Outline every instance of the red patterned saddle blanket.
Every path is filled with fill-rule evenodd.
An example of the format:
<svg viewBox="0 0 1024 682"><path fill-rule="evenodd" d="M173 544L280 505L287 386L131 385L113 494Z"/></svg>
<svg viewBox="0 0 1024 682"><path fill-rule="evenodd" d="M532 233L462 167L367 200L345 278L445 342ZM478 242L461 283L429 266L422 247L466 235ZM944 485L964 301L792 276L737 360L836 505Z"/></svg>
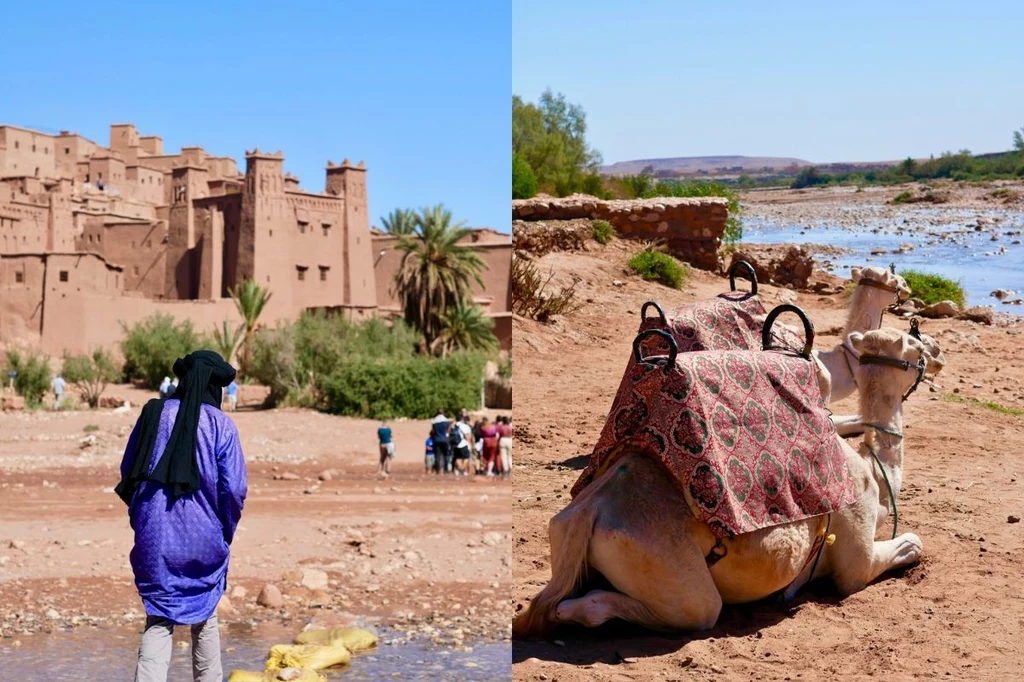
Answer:
<svg viewBox="0 0 1024 682"><path fill-rule="evenodd" d="M813 363L794 353L779 351L719 350L678 354L674 367L633 360L623 379L590 462L570 491L574 497L628 451L645 453L660 463L689 501L694 515L708 524L717 537L728 537L836 511L852 503L856 497L844 454L820 392Z"/></svg>

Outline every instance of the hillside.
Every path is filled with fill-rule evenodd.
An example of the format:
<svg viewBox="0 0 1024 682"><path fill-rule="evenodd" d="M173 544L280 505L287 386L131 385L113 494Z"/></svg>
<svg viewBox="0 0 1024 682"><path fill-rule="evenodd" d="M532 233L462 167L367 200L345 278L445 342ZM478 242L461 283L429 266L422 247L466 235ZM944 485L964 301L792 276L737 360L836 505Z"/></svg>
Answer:
<svg viewBox="0 0 1024 682"><path fill-rule="evenodd" d="M617 162L599 169L602 175L631 175L640 173L646 166L652 166L655 174L660 172L673 173L719 172L731 170L762 171L767 168L778 169L795 166L808 166L814 164L802 159L779 157L753 157L734 155L720 156L677 157L654 159L643 159Z"/></svg>

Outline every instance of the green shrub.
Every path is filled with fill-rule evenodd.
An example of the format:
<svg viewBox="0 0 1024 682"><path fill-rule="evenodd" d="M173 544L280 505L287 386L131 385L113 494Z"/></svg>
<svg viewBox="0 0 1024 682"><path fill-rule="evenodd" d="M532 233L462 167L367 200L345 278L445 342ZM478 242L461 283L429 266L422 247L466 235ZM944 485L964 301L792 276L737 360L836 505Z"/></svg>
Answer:
<svg viewBox="0 0 1024 682"><path fill-rule="evenodd" d="M249 362L249 377L271 389L265 404L272 406L282 403L291 392L300 389L301 378L298 372L292 325L283 325L272 329L265 329L258 331L253 340Z"/></svg>
<svg viewBox="0 0 1024 682"><path fill-rule="evenodd" d="M913 196L911 191L903 191L894 196L890 203L896 205L904 203Z"/></svg>
<svg viewBox="0 0 1024 682"><path fill-rule="evenodd" d="M82 429L86 433L91 433L96 432L100 430L100 426L93 424L88 424Z"/></svg>
<svg viewBox="0 0 1024 682"><path fill-rule="evenodd" d="M90 408L96 408L103 392L109 383L117 382L120 372L111 353L102 349L97 349L90 354L78 355L65 354L63 361L62 375L66 382L72 385Z"/></svg>
<svg viewBox="0 0 1024 682"><path fill-rule="evenodd" d="M416 419L430 418L440 406L450 415L462 408L474 408L479 407L483 368L487 359L481 354L459 352L442 359L414 356L399 360L346 359L329 376L320 378L317 387L323 398L323 408L329 413L375 419L392 418L400 416Z"/></svg>
<svg viewBox="0 0 1024 682"><path fill-rule="evenodd" d="M609 222L602 220L594 220L592 223L592 230L595 241L603 245L608 243L615 234L615 229Z"/></svg>
<svg viewBox="0 0 1024 682"><path fill-rule="evenodd" d="M949 300L957 304L961 309L965 307L965 292L959 283L938 275L911 270L900 271L901 276L905 279L912 292L912 296L921 300L928 305L942 301Z"/></svg>
<svg viewBox="0 0 1024 682"><path fill-rule="evenodd" d="M517 154L513 152L512 163L512 199L525 199L533 197L537 191L537 179L535 174L527 161Z"/></svg>
<svg viewBox="0 0 1024 682"><path fill-rule="evenodd" d="M540 272L535 262L522 258L514 253L512 260L512 306L515 313L546 324L556 315L567 314L578 310L580 305L576 299L575 287L580 280L575 277L571 285L562 287L556 292L544 293L554 276L553 269L546 278Z"/></svg>
<svg viewBox="0 0 1024 682"><path fill-rule="evenodd" d="M158 387L163 377L171 375L173 364L175 360L207 345L205 338L194 331L191 321L183 321L176 324L173 316L156 313L129 328L122 323L125 336L120 345L125 361L124 374L130 380L140 380L152 389Z"/></svg>
<svg viewBox="0 0 1024 682"><path fill-rule="evenodd" d="M634 255L628 263L630 268L645 280L656 281L675 289L680 289L688 276L688 267L666 253L648 247Z"/></svg>
<svg viewBox="0 0 1024 682"><path fill-rule="evenodd" d="M29 407L41 407L45 395L50 389L52 375L46 359L43 355L34 351L20 351L12 349L6 352L6 360L3 375L3 381L9 381L9 372L17 372L17 376L14 381L14 387L17 394L23 396Z"/></svg>

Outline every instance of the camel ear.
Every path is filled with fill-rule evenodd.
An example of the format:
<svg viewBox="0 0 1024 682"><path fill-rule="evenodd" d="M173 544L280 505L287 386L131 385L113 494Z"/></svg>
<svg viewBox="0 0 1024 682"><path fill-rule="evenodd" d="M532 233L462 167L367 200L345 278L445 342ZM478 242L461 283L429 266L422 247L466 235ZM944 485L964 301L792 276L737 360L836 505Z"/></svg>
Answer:
<svg viewBox="0 0 1024 682"><path fill-rule="evenodd" d="M847 338L848 345L859 355L863 353L863 348L864 334L855 331L850 333Z"/></svg>
<svg viewBox="0 0 1024 682"><path fill-rule="evenodd" d="M856 283L860 281L862 274L862 269L855 267L851 269L851 277L852 281Z"/></svg>

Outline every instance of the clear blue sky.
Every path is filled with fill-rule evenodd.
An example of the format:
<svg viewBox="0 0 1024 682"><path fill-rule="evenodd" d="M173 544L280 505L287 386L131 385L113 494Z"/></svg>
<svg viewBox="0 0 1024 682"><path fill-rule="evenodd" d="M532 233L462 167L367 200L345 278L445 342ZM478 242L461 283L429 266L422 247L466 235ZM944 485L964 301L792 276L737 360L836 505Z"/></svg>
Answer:
<svg viewBox="0 0 1024 682"><path fill-rule="evenodd" d="M305 189L323 191L326 160L367 160L370 210L374 225L394 207L443 203L470 226L488 226L509 232L511 28L510 5L500 2L401 1L178 2L5 2L0 35L0 122L54 132L68 128L107 145L110 122L134 122L142 134L162 135L166 151L198 143L214 154L234 156L244 170L244 151L254 147L285 152L285 169L299 176Z"/></svg>
<svg viewBox="0 0 1024 682"><path fill-rule="evenodd" d="M628 159L729 154L799 157L814 162L891 160L965 148L977 153L1010 149L1013 130L1024 126L1024 3L1018 2L685 2L669 0L636 2L515 0L513 7L513 92L533 102L547 86L586 109L590 140L608 163Z"/></svg>

